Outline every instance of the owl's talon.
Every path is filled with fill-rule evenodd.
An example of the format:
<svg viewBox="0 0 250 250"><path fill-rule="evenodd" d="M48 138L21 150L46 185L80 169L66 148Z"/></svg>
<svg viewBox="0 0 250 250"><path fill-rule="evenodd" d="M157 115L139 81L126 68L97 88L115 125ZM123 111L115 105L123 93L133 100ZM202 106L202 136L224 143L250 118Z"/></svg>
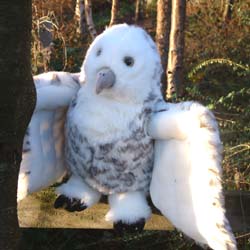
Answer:
<svg viewBox="0 0 250 250"><path fill-rule="evenodd" d="M85 210L87 207L80 199L74 198L68 198L67 196L63 195L59 195L55 201L54 204L54 208L58 209L59 208L63 208L68 211L70 212L81 211Z"/></svg>
<svg viewBox="0 0 250 250"><path fill-rule="evenodd" d="M66 201L69 199L64 195L59 195L56 199L54 203L54 208L60 208L64 206L65 203L66 205Z"/></svg>
<svg viewBox="0 0 250 250"><path fill-rule="evenodd" d="M124 222L120 220L116 222L115 222L113 226L115 231L118 236L122 236L127 233L131 234L132 233L141 233L143 231L145 224L145 220L146 219L142 218L131 224L124 223Z"/></svg>

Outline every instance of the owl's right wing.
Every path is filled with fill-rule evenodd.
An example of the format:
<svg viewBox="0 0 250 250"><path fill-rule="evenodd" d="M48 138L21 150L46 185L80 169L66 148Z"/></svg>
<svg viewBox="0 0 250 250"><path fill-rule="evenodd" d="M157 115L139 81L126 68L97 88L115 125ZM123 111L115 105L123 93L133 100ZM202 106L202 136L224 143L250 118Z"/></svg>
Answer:
<svg viewBox="0 0 250 250"><path fill-rule="evenodd" d="M52 184L62 177L65 173L66 169L64 161L64 125L66 117L66 113L69 105L72 99L76 94L80 87L78 81L79 75L65 72L49 72L34 76L34 80L37 96L37 103L25 136L23 144L23 149L22 160L20 168L18 183L18 201L19 201L31 193L35 192Z"/></svg>
<svg viewBox="0 0 250 250"><path fill-rule="evenodd" d="M214 116L206 107L194 102L184 102L175 104L163 103L158 112L153 115L149 124L148 134L155 139L154 162L154 166L152 179L150 187L150 193L153 203L161 212L166 217L171 221L174 226L199 243L208 245L215 250L235 250L237 249L235 240L225 213L221 179L221 158L222 146L219 134L218 126Z"/></svg>

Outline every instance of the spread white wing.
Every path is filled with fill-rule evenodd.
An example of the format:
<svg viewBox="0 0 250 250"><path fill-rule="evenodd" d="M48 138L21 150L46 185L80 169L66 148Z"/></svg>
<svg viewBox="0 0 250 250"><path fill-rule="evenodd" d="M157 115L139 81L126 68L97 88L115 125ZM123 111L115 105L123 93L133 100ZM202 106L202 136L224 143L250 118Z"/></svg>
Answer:
<svg viewBox="0 0 250 250"><path fill-rule="evenodd" d="M18 184L18 202L28 194L39 190L52 184L59 179L65 174L64 151L64 124L66 116L66 112L70 102L77 92L79 88L79 84L76 80L78 76L76 74L72 74L65 72L49 72L35 76L34 79L37 95L37 101L35 109L24 139L22 160L20 168Z"/></svg>
<svg viewBox="0 0 250 250"><path fill-rule="evenodd" d="M155 154L153 175L150 189L150 193L153 203L161 212L166 217L167 217L176 228L199 243L209 245L212 249L219 250L233 250L237 249L234 237L231 231L229 223L225 215L224 204L221 181L221 158L222 146L219 135L217 123L213 115L208 109L197 103L191 102L185 102L177 104L162 104L158 109L160 112L155 113L149 123L148 132L155 140Z"/></svg>

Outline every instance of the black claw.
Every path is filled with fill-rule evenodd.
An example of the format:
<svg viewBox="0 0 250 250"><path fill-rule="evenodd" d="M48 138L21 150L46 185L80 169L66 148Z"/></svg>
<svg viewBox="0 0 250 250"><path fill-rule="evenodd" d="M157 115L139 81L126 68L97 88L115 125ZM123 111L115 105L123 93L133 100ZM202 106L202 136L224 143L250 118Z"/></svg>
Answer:
<svg viewBox="0 0 250 250"><path fill-rule="evenodd" d="M74 201L76 199L70 199L72 200L68 199L64 208L66 210L70 212L74 212L75 211L75 207L76 205Z"/></svg>
<svg viewBox="0 0 250 250"><path fill-rule="evenodd" d="M62 207L63 207L66 202L66 201L68 198L67 197L63 195L59 195L55 201L54 204L54 208L57 208L55 209Z"/></svg>
<svg viewBox="0 0 250 250"><path fill-rule="evenodd" d="M67 210L71 212L76 211L76 210L78 207L80 203L80 200L74 198L70 201L72 202L66 207L66 211Z"/></svg>
<svg viewBox="0 0 250 250"><path fill-rule="evenodd" d="M59 195L55 201L54 203L54 207L57 209L58 208L63 208L68 211L70 212L81 211L82 211L88 207L83 203L82 203L80 199L74 198L69 198L64 195Z"/></svg>
<svg viewBox="0 0 250 250"><path fill-rule="evenodd" d="M114 229L117 235L122 236L127 233L131 234L132 233L141 233L143 231L145 224L145 220L146 219L142 218L131 224L124 223L122 220L121 222L121 220L115 223L114 224Z"/></svg>
<svg viewBox="0 0 250 250"><path fill-rule="evenodd" d="M88 206L83 203L81 203L77 206L75 211L82 211L86 209L87 207Z"/></svg>

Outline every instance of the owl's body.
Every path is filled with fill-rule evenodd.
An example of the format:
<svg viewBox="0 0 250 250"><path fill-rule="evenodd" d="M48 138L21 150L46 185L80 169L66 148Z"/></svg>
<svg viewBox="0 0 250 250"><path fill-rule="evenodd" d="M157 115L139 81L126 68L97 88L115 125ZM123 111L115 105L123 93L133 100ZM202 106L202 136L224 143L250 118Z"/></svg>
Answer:
<svg viewBox="0 0 250 250"><path fill-rule="evenodd" d="M74 105L68 113L66 129L66 159L71 172L76 175L79 175L89 185L102 193L107 194L119 193L133 191L141 191L148 192L150 181L152 176L153 160L153 140L147 134L146 129L146 125L153 108L154 100L146 102L136 107L131 108L124 104L118 103L113 107L109 107L108 103L104 103L100 106L96 104L95 100L90 99L86 96L81 96L82 102L73 101L71 105ZM84 95L84 91L80 91L78 95ZM81 112L81 116L79 118L79 112ZM88 121L84 117L89 117Z"/></svg>
<svg viewBox="0 0 250 250"><path fill-rule="evenodd" d="M153 168L153 139L147 135L147 124L155 105L162 97L159 89L160 81L160 74L161 68L159 56L155 52L156 48L150 37L142 30L135 27L129 30L127 25L120 25L107 30L100 41L96 41L87 55L82 70L82 74L85 82L72 102L67 116L66 135L66 150L68 166L73 174L80 176L88 185L104 194L111 194L138 191L148 192ZM111 88L106 86L97 91L96 83L102 76L99 72L112 74L115 83ZM113 31L117 31L119 36L110 48L110 42L113 36ZM151 64L155 65L149 68L144 76L139 73L143 67L147 68ZM133 60L133 65L126 65L125 59ZM142 39L149 40L143 46L138 42ZM152 62L144 61L151 56ZM105 85L105 78L99 81ZM134 42L129 38L134 35Z"/></svg>

